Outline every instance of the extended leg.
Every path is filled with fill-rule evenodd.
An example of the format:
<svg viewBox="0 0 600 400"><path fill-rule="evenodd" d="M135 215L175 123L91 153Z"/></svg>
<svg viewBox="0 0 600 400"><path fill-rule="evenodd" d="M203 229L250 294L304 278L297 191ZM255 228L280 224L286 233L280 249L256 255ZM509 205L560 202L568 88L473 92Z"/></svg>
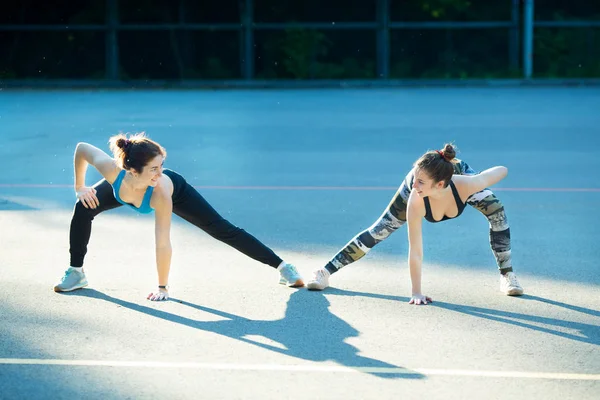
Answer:
<svg viewBox="0 0 600 400"><path fill-rule="evenodd" d="M322 290L329 285L329 276L344 267L362 258L377 244L383 241L399 228L406 223L406 214L407 200L410 193L409 187L412 185L412 175L409 174L377 221L368 228L358 234L352 239L322 268L314 272L313 277L307 284L307 288L313 290Z"/></svg>
<svg viewBox="0 0 600 400"><path fill-rule="evenodd" d="M388 238L394 232L406 222L406 203L397 193L390 205L375 223L368 228L359 233L353 238L329 261L325 267L330 273L335 273L340 269L364 257L374 246Z"/></svg>
<svg viewBox="0 0 600 400"><path fill-rule="evenodd" d="M200 228L216 239L227 244L253 259L276 268L282 263L282 259L269 248L253 236L242 229L232 224L221 216L193 187L186 183L186 187L181 200L177 201L174 205L174 213L178 215L187 221Z"/></svg>

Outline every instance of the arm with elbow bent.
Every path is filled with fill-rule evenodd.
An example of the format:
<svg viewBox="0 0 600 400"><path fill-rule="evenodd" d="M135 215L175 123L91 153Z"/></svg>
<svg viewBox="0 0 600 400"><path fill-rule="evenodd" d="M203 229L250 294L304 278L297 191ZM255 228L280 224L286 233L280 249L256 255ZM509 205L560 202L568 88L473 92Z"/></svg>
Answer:
<svg viewBox="0 0 600 400"><path fill-rule="evenodd" d="M494 185L502 180L506 177L508 173L508 169L503 166L496 166L491 168L487 169L476 175L472 175L468 176L468 187L469 195L476 193L486 188Z"/></svg>
<svg viewBox="0 0 600 400"><path fill-rule="evenodd" d="M88 165L94 166L103 176L106 180L112 183L118 173L118 168L113 158L98 148L87 143L79 142L76 147L74 157L74 172L75 178L74 187L77 197L86 208L95 208L99 206L99 202L96 196L96 189L85 186L85 178Z"/></svg>
<svg viewBox="0 0 600 400"><path fill-rule="evenodd" d="M417 305L433 302L431 298L422 294L421 282L423 253L422 240L422 220L424 212L417 203L418 199L416 198L417 194L413 191L410 196L407 209L407 219L409 246L409 253L408 258L409 268L412 286L412 294L409 303Z"/></svg>
<svg viewBox="0 0 600 400"><path fill-rule="evenodd" d="M154 206L155 212L155 237L156 261L159 287L157 291L151 292L146 298L153 301L167 300L169 297L168 288L168 281L171 263L172 253L172 248L170 238L170 234L172 214L172 200L165 190L160 190L155 194L157 195L156 202Z"/></svg>

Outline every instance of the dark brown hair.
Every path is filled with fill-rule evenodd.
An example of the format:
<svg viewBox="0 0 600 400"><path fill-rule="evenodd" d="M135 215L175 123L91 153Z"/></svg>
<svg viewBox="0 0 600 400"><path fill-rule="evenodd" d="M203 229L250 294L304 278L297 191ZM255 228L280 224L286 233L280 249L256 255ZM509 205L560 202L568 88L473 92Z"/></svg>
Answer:
<svg viewBox="0 0 600 400"><path fill-rule="evenodd" d="M145 133L141 132L130 136L129 138L124 134L113 135L109 140L110 148L119 166L125 170L129 170L133 169L139 173L143 172L143 169L151 160L160 155L166 158L166 150L156 142L146 137Z"/></svg>
<svg viewBox="0 0 600 400"><path fill-rule="evenodd" d="M454 172L454 165L457 161L455 160L456 152L455 146L451 144L445 144L443 150L435 150L429 151L424 154L415 162L414 166L418 169L422 170L433 179L434 184L443 181L444 183L444 187L447 187Z"/></svg>

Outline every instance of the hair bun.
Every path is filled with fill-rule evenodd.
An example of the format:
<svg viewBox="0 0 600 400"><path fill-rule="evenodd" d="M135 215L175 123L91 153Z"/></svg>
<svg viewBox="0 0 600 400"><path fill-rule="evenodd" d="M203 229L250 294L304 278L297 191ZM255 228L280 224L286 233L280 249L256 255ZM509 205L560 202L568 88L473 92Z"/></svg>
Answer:
<svg viewBox="0 0 600 400"><path fill-rule="evenodd" d="M441 152L444 158L448 161L452 161L455 157L456 156L456 152L454 146L450 144L445 144L444 148Z"/></svg>
<svg viewBox="0 0 600 400"><path fill-rule="evenodd" d="M127 150L131 143L130 140L123 137L121 137L117 139L115 143L117 147L118 147L125 151Z"/></svg>

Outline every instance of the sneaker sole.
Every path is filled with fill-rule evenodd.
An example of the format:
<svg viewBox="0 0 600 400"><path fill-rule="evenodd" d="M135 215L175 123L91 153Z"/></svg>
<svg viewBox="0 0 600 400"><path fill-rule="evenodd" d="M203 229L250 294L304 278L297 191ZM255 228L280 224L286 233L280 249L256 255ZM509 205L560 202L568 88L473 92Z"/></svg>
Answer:
<svg viewBox="0 0 600 400"><path fill-rule="evenodd" d="M289 287L303 287L304 285L304 283L302 279L300 279L296 281L293 283L289 283L286 279L282 278L279 280L279 284L281 285L285 285Z"/></svg>
<svg viewBox="0 0 600 400"><path fill-rule="evenodd" d="M310 290L317 291L321 291L325 289L325 288L320 287L317 283L310 283L310 281L307 285L307 289Z"/></svg>
<svg viewBox="0 0 600 400"><path fill-rule="evenodd" d="M304 284L303 280L300 279L295 282L290 284L288 282L287 286L290 287L295 288L299 287L303 287L304 285Z"/></svg>
<svg viewBox="0 0 600 400"><path fill-rule="evenodd" d="M505 292L507 296L519 296L523 295L524 292L523 289L512 289L506 292Z"/></svg>
<svg viewBox="0 0 600 400"><path fill-rule="evenodd" d="M80 284L68 289L61 289L60 287L56 286L54 287L54 291L57 292L68 292L83 288L88 286L88 285L87 281L86 283Z"/></svg>

